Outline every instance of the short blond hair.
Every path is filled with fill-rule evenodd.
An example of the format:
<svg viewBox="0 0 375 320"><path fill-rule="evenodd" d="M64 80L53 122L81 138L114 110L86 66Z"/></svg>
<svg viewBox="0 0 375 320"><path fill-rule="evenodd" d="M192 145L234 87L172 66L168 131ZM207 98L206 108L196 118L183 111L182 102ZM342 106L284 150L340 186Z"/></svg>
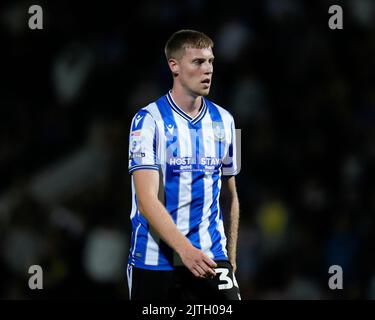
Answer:
<svg viewBox="0 0 375 320"><path fill-rule="evenodd" d="M170 37L166 43L165 48L165 55L168 60L172 58L175 59L180 59L183 55L186 48L204 49L205 48L213 48L214 44L213 40L209 37L203 33L195 30L183 29L185 30L180 30L176 32Z"/></svg>

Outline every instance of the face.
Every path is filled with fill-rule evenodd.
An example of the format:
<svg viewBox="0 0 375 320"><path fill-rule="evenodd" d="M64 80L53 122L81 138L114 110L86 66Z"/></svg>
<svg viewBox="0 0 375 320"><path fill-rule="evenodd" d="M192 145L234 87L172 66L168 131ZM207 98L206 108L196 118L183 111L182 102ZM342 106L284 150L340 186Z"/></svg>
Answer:
<svg viewBox="0 0 375 320"><path fill-rule="evenodd" d="M194 48L186 48L183 56L179 59L170 59L169 64L173 73L176 74L175 79L185 89L187 93L196 96L204 96L208 95L210 88L212 77L214 56L211 48L198 49Z"/></svg>

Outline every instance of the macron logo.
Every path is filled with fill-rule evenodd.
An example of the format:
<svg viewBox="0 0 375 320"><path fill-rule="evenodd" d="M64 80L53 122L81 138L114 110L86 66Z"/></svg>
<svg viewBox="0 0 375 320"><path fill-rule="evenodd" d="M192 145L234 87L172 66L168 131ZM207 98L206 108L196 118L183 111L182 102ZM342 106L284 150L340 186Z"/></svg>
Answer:
<svg viewBox="0 0 375 320"><path fill-rule="evenodd" d="M139 123L139 122L142 118L141 114L140 116L139 114L135 119L135 126L137 127Z"/></svg>

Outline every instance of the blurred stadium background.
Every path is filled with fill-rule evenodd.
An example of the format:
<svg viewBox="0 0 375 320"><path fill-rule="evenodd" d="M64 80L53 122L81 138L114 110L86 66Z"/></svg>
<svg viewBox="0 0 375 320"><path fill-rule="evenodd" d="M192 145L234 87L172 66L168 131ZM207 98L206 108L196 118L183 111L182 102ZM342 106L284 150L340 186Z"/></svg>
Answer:
<svg viewBox="0 0 375 320"><path fill-rule="evenodd" d="M126 262L129 239L130 178L127 172L127 147L130 121L136 110L163 94L171 87L172 81L163 54L164 43L172 32L184 28L202 30L215 40L215 72L210 98L232 112L242 133L242 169L237 179L241 206L237 277L244 299L375 299L374 228L375 200L375 92L374 88L375 24L375 2L371 0L325 1L278 0L248 1L246 6L236 1L189 0L181 1L151 0L125 4L64 1L1 1L2 83L0 100L0 299L76 298L127 298ZM27 26L28 9L31 4L40 4L44 11L44 30L30 31ZM344 12L344 30L334 32L328 28L328 7L333 4L342 5ZM33 264L42 265L44 272L44 290L31 291L28 287L28 267ZM329 265L341 265L344 273L344 290L328 290Z"/></svg>

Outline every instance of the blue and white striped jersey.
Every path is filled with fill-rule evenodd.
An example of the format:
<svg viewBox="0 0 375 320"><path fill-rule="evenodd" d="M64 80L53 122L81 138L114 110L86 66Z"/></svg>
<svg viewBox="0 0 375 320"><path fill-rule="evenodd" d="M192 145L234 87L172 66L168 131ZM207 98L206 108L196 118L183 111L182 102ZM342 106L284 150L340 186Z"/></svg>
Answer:
<svg viewBox="0 0 375 320"><path fill-rule="evenodd" d="M192 118L176 105L169 92L154 102L139 110L132 120L129 141L129 173L142 169L149 169L158 170L160 174L160 184L159 197L179 229L191 242L195 247L200 249L211 258L215 260L227 260L226 239L224 232L222 213L219 204L219 199L222 175L236 175L238 171L236 157L235 124L233 118L229 112L205 98L202 99L202 105L197 116ZM129 259L129 264L141 268L159 270L172 270L175 265L180 264L179 258L157 235L150 227L147 221L139 210L132 175L132 209L131 214L132 232Z"/></svg>

